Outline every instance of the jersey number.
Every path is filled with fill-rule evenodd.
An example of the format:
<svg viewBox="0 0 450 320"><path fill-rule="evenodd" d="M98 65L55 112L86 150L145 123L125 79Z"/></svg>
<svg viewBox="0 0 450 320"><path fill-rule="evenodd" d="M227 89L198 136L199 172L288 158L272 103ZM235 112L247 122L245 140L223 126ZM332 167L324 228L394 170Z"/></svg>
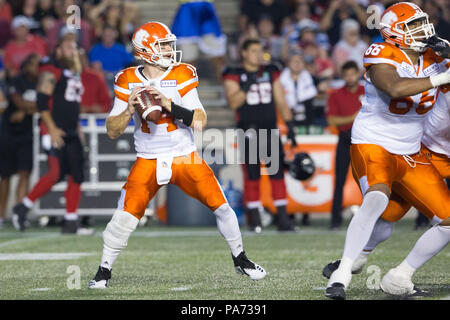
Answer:
<svg viewBox="0 0 450 320"><path fill-rule="evenodd" d="M365 55L371 55L375 56L377 55L382 51L380 50L386 47L383 45L377 44L373 44L366 50Z"/></svg>
<svg viewBox="0 0 450 320"><path fill-rule="evenodd" d="M272 99L272 85L268 82L264 82L262 83L256 84L252 84L247 94L247 98L246 100L248 105L253 105L266 104L271 103Z"/></svg>
<svg viewBox="0 0 450 320"><path fill-rule="evenodd" d="M83 92L83 87L81 81L73 79L68 79L66 88L64 96L65 100L69 101L70 102L76 102L80 103L81 101L81 96Z"/></svg>
<svg viewBox="0 0 450 320"><path fill-rule="evenodd" d="M389 106L390 112L402 115L408 113L414 105L414 100L410 97L404 97L406 98L392 99ZM434 104L436 97L428 95L428 91L423 92L417 108L415 109L417 114L424 114L430 110Z"/></svg>
<svg viewBox="0 0 450 320"><path fill-rule="evenodd" d="M175 119L172 116L165 113L164 112L161 116L161 117L156 124L158 125L167 124L167 132L170 132L175 130L179 128L177 126L174 122ZM141 126L141 130L142 132L150 134L150 129L147 121L143 120Z"/></svg>

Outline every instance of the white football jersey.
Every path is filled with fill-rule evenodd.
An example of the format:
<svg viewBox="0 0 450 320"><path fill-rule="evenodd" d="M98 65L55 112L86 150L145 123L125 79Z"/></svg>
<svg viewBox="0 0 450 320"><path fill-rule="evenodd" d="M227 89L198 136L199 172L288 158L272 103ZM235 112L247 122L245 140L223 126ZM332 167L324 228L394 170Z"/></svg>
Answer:
<svg viewBox="0 0 450 320"><path fill-rule="evenodd" d="M437 153L447 155L450 159L450 96L449 85L447 88L441 91L433 109L429 114L425 122L424 133L422 139L423 144L432 151Z"/></svg>
<svg viewBox="0 0 450 320"><path fill-rule="evenodd" d="M119 114L124 111L127 106L129 96L134 87L139 86L153 86L165 96L171 99L175 103L190 110L203 107L200 102L195 88L199 85L196 70L194 67L188 64L183 63L177 66L170 66L161 77L154 79L147 79L143 73L143 66L133 67L122 70L116 75L114 88L115 96L114 108L108 116L113 116ZM197 149L194 142L192 129L173 117L163 109L160 120L156 123L142 119L136 111L133 117L135 128L134 132L135 148L138 157L149 159L154 159L160 156L171 156L175 157L189 154Z"/></svg>
<svg viewBox="0 0 450 320"><path fill-rule="evenodd" d="M373 86L366 72L365 76L365 94L362 100L362 107L353 124L352 131L352 144L376 144L395 154L405 155L417 153L420 149L420 142L422 137L424 122L428 111L432 109L437 97L438 90L434 88L417 95L392 100L387 94ZM391 44L383 42L372 44L367 50L363 59L365 68L368 69L371 65L381 63L393 65L400 77L409 78L422 78L444 72L450 64L450 60L439 57L430 49L420 56L417 70L407 55L402 50Z"/></svg>

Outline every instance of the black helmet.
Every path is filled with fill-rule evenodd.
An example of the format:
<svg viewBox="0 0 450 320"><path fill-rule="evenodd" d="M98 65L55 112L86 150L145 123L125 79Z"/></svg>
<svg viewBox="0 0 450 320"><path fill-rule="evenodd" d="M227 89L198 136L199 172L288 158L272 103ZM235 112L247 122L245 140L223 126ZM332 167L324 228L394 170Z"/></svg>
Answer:
<svg viewBox="0 0 450 320"><path fill-rule="evenodd" d="M314 174L315 170L315 166L314 162L310 156L307 153L301 152L296 154L293 161L289 164L288 171L291 176L298 180L302 181L310 178Z"/></svg>

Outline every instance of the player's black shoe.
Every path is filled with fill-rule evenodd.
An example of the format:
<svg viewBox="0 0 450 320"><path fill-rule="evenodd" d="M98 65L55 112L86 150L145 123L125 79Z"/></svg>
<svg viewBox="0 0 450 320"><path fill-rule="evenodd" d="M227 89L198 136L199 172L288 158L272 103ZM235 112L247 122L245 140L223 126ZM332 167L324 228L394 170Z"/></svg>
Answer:
<svg viewBox="0 0 450 320"><path fill-rule="evenodd" d="M258 209L251 209L247 211L247 222L249 230L254 232L257 233L261 233L262 229L262 224L260 216Z"/></svg>
<svg viewBox="0 0 450 320"><path fill-rule="evenodd" d="M332 273L338 268L340 264L340 260L336 260L336 261L330 263L325 266L322 271L322 275L328 279L329 279Z"/></svg>
<svg viewBox="0 0 450 320"><path fill-rule="evenodd" d="M337 283L333 283L331 287L326 288L325 296L328 298L335 300L344 300L346 299L345 288L343 284L341 283L335 282Z"/></svg>
<svg viewBox="0 0 450 320"><path fill-rule="evenodd" d="M76 220L66 220L66 218L63 222L61 230L62 235L63 234L77 234L78 226L78 221Z"/></svg>
<svg viewBox="0 0 450 320"><path fill-rule="evenodd" d="M29 210L29 208L25 206L22 202L20 202L13 207L13 214L12 221L13 225L16 230L24 231L25 229L26 217Z"/></svg>
<svg viewBox="0 0 450 320"><path fill-rule="evenodd" d="M235 269L238 274L241 274L249 276L252 280L258 280L263 279L266 275L266 271L260 266L248 259L244 251L243 251L236 257L232 256L234 263Z"/></svg>
<svg viewBox="0 0 450 320"><path fill-rule="evenodd" d="M98 270L94 278L89 282L88 287L88 288L93 289L102 289L107 288L108 283L111 277L111 270L113 269L110 270L106 268L99 266Z"/></svg>

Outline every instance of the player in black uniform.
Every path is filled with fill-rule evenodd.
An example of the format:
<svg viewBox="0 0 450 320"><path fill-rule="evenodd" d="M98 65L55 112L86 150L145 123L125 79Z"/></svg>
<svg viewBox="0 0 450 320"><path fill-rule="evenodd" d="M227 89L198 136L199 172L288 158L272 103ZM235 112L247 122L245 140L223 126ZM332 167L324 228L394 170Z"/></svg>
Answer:
<svg viewBox="0 0 450 320"><path fill-rule="evenodd" d="M292 113L285 101L284 93L279 79L280 71L275 65L262 65L262 46L259 40L251 39L243 43L241 51L243 62L242 66L233 68L228 66L223 73L225 92L229 105L236 113L237 127L245 131L245 138L240 147L245 153L244 176L244 197L249 228L256 232L261 232L261 222L258 209L261 205L259 188L260 180L260 162L264 162L259 156L259 148L266 146L269 158L276 155L271 152L278 153L276 169L270 176L272 195L277 211L276 219L279 231L293 231L294 227L286 212L286 188L284 180L284 169L283 162L284 154L279 135L276 130L271 133L270 129L277 129L276 116L276 107L289 129L289 136L295 144L295 138L292 128ZM259 139L265 137L259 135L260 129L269 130L265 140L260 143ZM271 150L271 145L277 145L277 150ZM252 146L258 146L255 151ZM270 162L265 164L270 167ZM252 161L257 156L256 161Z"/></svg>
<svg viewBox="0 0 450 320"><path fill-rule="evenodd" d="M20 74L11 80L8 85L8 96L10 103L6 110L2 115L2 120L0 126L0 221L0 225L5 216L10 184L10 177L17 173L19 178L16 192L17 202L27 194L29 186L29 179L33 164L33 155L32 150L33 146L32 129L32 114L37 111L36 104L36 87L38 75L40 57L36 54L30 54L21 65L21 70Z"/></svg>
<svg viewBox="0 0 450 320"><path fill-rule="evenodd" d="M83 149L80 137L81 132L79 122L80 104L83 88L80 77L81 69L76 42L66 36L58 43L54 56L44 63L40 68L39 78L37 88L37 107L40 113L41 121L42 147L47 151L49 172L38 181L31 192L19 203L13 208L14 215L18 221L19 227L23 232L26 214L36 200L51 190L52 186L68 175L66 193L66 212L62 229L62 233L77 233L78 227L77 209L81 195L81 184L83 180Z"/></svg>

